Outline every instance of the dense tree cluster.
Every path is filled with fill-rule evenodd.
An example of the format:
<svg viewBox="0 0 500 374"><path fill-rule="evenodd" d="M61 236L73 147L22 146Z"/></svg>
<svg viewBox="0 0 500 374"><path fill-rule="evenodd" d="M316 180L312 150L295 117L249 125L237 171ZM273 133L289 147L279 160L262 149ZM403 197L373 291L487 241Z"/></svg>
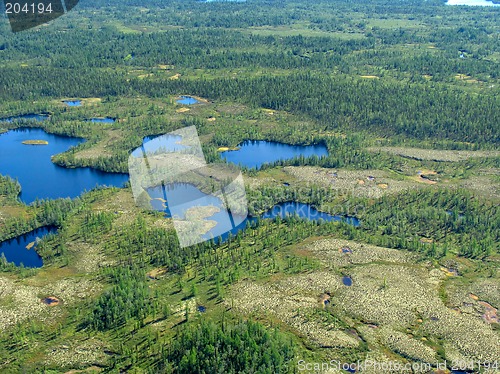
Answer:
<svg viewBox="0 0 500 374"><path fill-rule="evenodd" d="M112 281L113 287L108 291L104 292L97 302L92 313L90 315L87 324L91 327L98 330L106 330L118 327L133 319L135 319L142 323L152 310L152 304L150 300L149 289L143 273L137 270L124 267L119 267L114 269L108 269L108 274Z"/></svg>
<svg viewBox="0 0 500 374"><path fill-rule="evenodd" d="M176 338L163 354L160 372L169 373L184 373L188 374L197 373L226 373L230 374L245 373L259 373L268 374L293 372L293 360L295 356L296 349L292 341L276 329L268 330L261 325L250 321L234 325L223 321L221 325L203 321L197 324L189 325L180 329Z"/></svg>
<svg viewBox="0 0 500 374"><path fill-rule="evenodd" d="M17 181L13 180L9 177L4 176L0 175L0 197L8 198L10 200L17 200L17 198L21 191L21 187Z"/></svg>
<svg viewBox="0 0 500 374"><path fill-rule="evenodd" d="M23 216L7 218L0 227L0 241L6 240L19 235L32 231L37 228L45 226L62 226L66 218L76 209L81 205L81 199L59 199L57 200L44 200L36 201L29 207L27 216Z"/></svg>
<svg viewBox="0 0 500 374"><path fill-rule="evenodd" d="M426 252L431 258L446 255L449 249L457 249L460 255L475 258L483 258L499 252L500 234L500 209L495 205L475 197L466 191L458 191L445 189L433 190L426 189L407 192L401 195L383 197L374 204L368 207L363 217L363 229L371 232L371 238L365 238L380 245ZM431 239L431 243L420 240Z"/></svg>

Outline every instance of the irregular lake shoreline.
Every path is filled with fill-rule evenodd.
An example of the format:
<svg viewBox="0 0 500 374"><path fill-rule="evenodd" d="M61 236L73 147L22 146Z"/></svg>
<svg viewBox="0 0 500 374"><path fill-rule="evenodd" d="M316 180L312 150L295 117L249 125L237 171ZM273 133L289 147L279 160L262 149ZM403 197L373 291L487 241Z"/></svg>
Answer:
<svg viewBox="0 0 500 374"><path fill-rule="evenodd" d="M271 164L275 162L289 160L301 157L305 158L314 156L319 157L329 156L328 148L323 144L301 145L293 145L274 141L258 140L246 140L233 149L225 150L220 153L221 157L228 162L245 167L257 169L266 164Z"/></svg>
<svg viewBox="0 0 500 374"><path fill-rule="evenodd" d="M0 174L9 176L14 179L18 179L21 186L20 200L29 205L37 199L75 198L85 192L99 186L108 186L121 187L128 179L128 174L109 173L87 167L67 168L52 163L52 155L66 152L71 148L80 144L86 140L80 138L51 134L40 128L28 128L24 127L8 131L0 136ZM22 143L34 138L48 143L41 147L27 147Z"/></svg>
<svg viewBox="0 0 500 374"><path fill-rule="evenodd" d="M44 226L29 232L7 240L0 242L0 256L4 255L8 263L12 263L18 266L23 265L24 267L35 268L39 268L43 266L43 261L41 256L36 251L36 247L39 241L51 233L57 233L57 228L54 226Z"/></svg>

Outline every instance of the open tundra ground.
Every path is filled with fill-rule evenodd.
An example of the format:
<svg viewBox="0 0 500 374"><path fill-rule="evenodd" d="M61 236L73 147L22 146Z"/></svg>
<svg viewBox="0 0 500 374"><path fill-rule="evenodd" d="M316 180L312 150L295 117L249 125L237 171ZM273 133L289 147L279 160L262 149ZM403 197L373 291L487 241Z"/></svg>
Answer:
<svg viewBox="0 0 500 374"><path fill-rule="evenodd" d="M244 280L231 287L231 299L235 308L240 312L269 320L278 320L306 338L312 344L321 348L321 352L327 357L343 360L338 349L354 349L369 346L372 355L389 359L385 352L392 351L397 355L390 358L405 361L437 363L445 359L451 361L474 360L484 362L494 362L499 356L500 339L493 327L484 317L485 309L478 300L487 300L494 304L498 303L499 278L479 278L467 284L466 288L458 290L454 276L441 266L426 262L421 262L413 255L394 250L350 241L334 239L310 240L293 248L302 255L313 256L321 261L322 267L318 270L297 276L259 281ZM342 285L342 275L349 275L352 280L352 286ZM325 307L321 296L327 293L329 302ZM343 253L342 248L349 248L351 252ZM476 291L474 299L470 296L472 290ZM439 346L444 341L444 347Z"/></svg>
<svg viewBox="0 0 500 374"><path fill-rule="evenodd" d="M393 147L380 147L378 148L374 147L367 149L371 151L379 151L386 152L401 156L418 160L425 160L440 161L455 162L467 160L473 158L479 158L498 157L500 153L499 151L471 151L449 150L443 150L423 149L415 148Z"/></svg>

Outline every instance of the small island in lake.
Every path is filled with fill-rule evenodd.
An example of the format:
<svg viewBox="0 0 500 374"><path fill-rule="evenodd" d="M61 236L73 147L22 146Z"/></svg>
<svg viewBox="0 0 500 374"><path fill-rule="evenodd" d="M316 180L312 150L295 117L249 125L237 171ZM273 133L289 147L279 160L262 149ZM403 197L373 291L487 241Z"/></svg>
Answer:
<svg viewBox="0 0 500 374"><path fill-rule="evenodd" d="M240 147L236 146L237 147L220 147L216 150L219 152L236 151L240 150Z"/></svg>
<svg viewBox="0 0 500 374"><path fill-rule="evenodd" d="M25 140L27 141L23 141L22 144L29 145L48 145L49 143L48 141L44 140Z"/></svg>

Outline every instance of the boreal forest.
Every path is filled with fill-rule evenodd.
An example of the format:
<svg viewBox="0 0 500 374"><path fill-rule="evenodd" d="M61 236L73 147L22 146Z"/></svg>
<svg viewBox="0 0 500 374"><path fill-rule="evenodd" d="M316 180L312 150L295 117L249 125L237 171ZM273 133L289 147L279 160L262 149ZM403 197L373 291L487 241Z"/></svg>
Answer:
<svg viewBox="0 0 500 374"><path fill-rule="evenodd" d="M4 6L0 20L0 373L166 373L453 373L500 373L500 2L496 0L205 0L81 0L75 8L51 22L20 32L12 32ZM158 136L195 127L206 162L216 167L237 166L244 182L248 211L240 227L222 235L210 235L222 206L191 206L184 218L166 213L174 202L149 194L159 209L147 210L138 204L129 175L131 156ZM185 247L178 237L178 221L188 221L188 215L200 220L205 240ZM206 198L212 191L206 186L184 181L168 188Z"/></svg>

